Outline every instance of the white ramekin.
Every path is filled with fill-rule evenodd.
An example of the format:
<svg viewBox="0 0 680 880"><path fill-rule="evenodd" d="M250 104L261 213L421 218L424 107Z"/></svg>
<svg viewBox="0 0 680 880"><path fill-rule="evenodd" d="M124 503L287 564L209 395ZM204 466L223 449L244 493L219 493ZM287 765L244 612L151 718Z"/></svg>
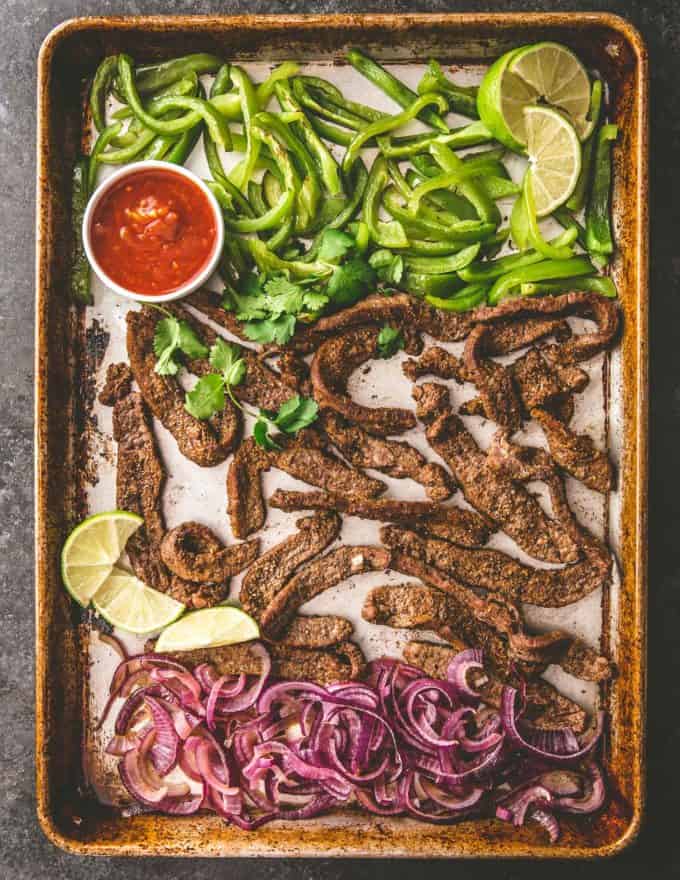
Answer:
<svg viewBox="0 0 680 880"><path fill-rule="evenodd" d="M224 244L225 230L223 217L219 204L208 186L196 175L182 166L155 160L144 160L126 165L105 179L97 188L90 198L84 212L82 235L84 249L92 269L104 285L121 296L137 301L155 303L174 301L186 296L201 286L216 270ZM158 169L185 177L193 182L205 195L213 211L216 228L216 239L214 249L202 270L182 286L171 292L157 295L141 294L123 287L112 280L102 268L94 255L91 240L92 219L97 205L112 187L128 176L133 175L148 169Z"/></svg>

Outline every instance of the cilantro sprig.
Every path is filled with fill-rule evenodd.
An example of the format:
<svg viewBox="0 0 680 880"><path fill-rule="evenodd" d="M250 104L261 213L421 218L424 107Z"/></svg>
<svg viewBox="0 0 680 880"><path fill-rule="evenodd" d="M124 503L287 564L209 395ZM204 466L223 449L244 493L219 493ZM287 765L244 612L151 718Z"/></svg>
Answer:
<svg viewBox="0 0 680 880"><path fill-rule="evenodd" d="M154 335L153 349L157 359L154 369L159 375L177 375L181 365L179 358L183 353L188 359L205 358L208 354L208 350L188 323L169 314L157 323Z"/></svg>
<svg viewBox="0 0 680 880"><path fill-rule="evenodd" d="M378 353L381 358L385 359L389 359L398 351L404 348L404 339L402 331L387 324L381 328L377 341Z"/></svg>
<svg viewBox="0 0 680 880"><path fill-rule="evenodd" d="M224 409L227 395L236 406L240 406L233 396L233 388L242 382L246 373L246 364L237 347L220 338L210 349L209 361L215 372L202 376L191 391L185 394L185 408L194 417L202 420L207 419Z"/></svg>
<svg viewBox="0 0 680 880"><path fill-rule="evenodd" d="M294 434L313 423L318 415L318 405L315 400L297 395L292 397L281 405L276 413L261 409L253 429L253 436L257 444L268 451L281 449L271 435L272 430L288 434Z"/></svg>

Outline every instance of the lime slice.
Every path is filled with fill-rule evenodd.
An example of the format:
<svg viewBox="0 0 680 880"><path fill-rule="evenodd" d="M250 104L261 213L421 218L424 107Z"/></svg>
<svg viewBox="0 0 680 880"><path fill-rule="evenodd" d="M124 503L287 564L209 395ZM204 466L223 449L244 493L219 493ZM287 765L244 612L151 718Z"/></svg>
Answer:
<svg viewBox="0 0 680 880"><path fill-rule="evenodd" d="M574 191L581 169L581 144L573 127L565 116L556 110L542 105L525 106L524 112L531 181L537 217L545 217L566 202Z"/></svg>
<svg viewBox="0 0 680 880"><path fill-rule="evenodd" d="M591 90L588 74L579 59L567 48L557 43L543 42L513 50L500 57L487 71L478 93L478 108L481 119L499 141L514 150L521 152L527 143L524 108L542 102L558 109L568 116L580 138L584 139L591 132L593 123L588 120Z"/></svg>
<svg viewBox="0 0 680 880"><path fill-rule="evenodd" d="M218 606L210 609L204 609L189 613L164 631L156 642L155 650L160 653L167 652L187 651L239 643L259 638L259 629L256 621L239 608L231 606Z"/></svg>
<svg viewBox="0 0 680 880"><path fill-rule="evenodd" d="M98 613L113 626L134 634L144 634L157 631L174 622L185 611L185 606L167 595L149 587L132 574L122 569L114 567L111 573L92 599L92 603Z"/></svg>
<svg viewBox="0 0 680 880"><path fill-rule="evenodd" d="M81 605L86 607L94 595L110 575L114 566L124 551L127 541L143 522L142 517L129 512L116 510L91 516L86 519L73 530L65 542L61 556L61 569L64 585L73 598Z"/></svg>

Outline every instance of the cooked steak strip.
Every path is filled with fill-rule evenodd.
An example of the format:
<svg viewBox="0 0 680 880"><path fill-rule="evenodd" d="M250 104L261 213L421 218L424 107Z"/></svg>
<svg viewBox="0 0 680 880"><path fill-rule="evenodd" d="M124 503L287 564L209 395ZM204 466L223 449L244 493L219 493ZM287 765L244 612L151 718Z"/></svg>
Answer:
<svg viewBox="0 0 680 880"><path fill-rule="evenodd" d="M156 589L167 591L170 579L160 556L160 543L165 532L165 525L162 512L162 492L166 477L152 429L151 418L140 394L134 392L116 401L113 411L113 434L118 446L116 481L116 506L120 509L135 513L144 518L144 523L129 539L126 547L134 573L146 584Z"/></svg>
<svg viewBox="0 0 680 880"><path fill-rule="evenodd" d="M282 490L275 491L269 500L271 506L288 511L296 511L310 509L337 511L362 518L387 522L396 520L406 522L420 529L434 533L442 532L444 536L465 546L482 546L488 538L489 531L486 521L474 512L451 506L444 506L425 501L402 501L390 499L375 499L355 500L319 491L305 492Z"/></svg>
<svg viewBox="0 0 680 880"><path fill-rule="evenodd" d="M386 569L390 562L390 552L384 548L372 546L339 546L324 556L313 560L299 570L276 594L258 618L263 632L269 638L276 638L282 634L300 607L320 593L338 584L352 576L367 572Z"/></svg>
<svg viewBox="0 0 680 880"><path fill-rule="evenodd" d="M324 616L307 616L297 615L289 624L285 633L278 643L292 647L317 648L329 647L349 640L353 632L353 627L350 621L342 617L332 615Z"/></svg>
<svg viewBox="0 0 680 880"><path fill-rule="evenodd" d="M216 604L228 596L227 582L196 584L171 573L162 560L160 548L165 531L165 525L162 510L162 491L165 480L165 473L157 448L147 407L139 393L131 393L116 402L113 412L114 439L118 442L118 458L116 496L117 507L143 516L144 524L130 538L126 547L134 573L146 584L171 596L189 607L198 608Z"/></svg>
<svg viewBox="0 0 680 880"><path fill-rule="evenodd" d="M528 346L540 340L553 336L559 341L563 341L571 337L571 330L567 322L561 317L528 316L521 321L511 320L501 320L493 322L491 337L488 344L488 354L492 356L504 355ZM479 320L479 310L475 314L475 321Z"/></svg>
<svg viewBox="0 0 680 880"><path fill-rule="evenodd" d="M515 631L503 631L509 605L505 609L495 600L485 600L489 607L483 620L473 611L470 601L464 598L459 585L407 557L394 554L392 566L397 570L416 577L429 585L413 584L375 587L368 595L362 613L365 619L399 628L430 629L448 641L453 633L472 645L481 647L503 679L512 674L514 663L527 675L534 676L553 663L559 665L566 671L585 680L600 681L612 676L612 667L608 660L579 640L558 631L536 635L523 632L521 621L517 622Z"/></svg>
<svg viewBox="0 0 680 880"><path fill-rule="evenodd" d="M146 307L140 311L130 311L127 315L127 348L132 372L147 405L153 414L174 437L182 454L200 466L205 467L213 466L223 461L231 451L231 445L223 442L224 438L217 435L214 426L209 422L196 419L188 413L184 406L184 393L174 376L160 376L154 369L156 362L153 347L155 328L162 314Z"/></svg>
<svg viewBox="0 0 680 880"><path fill-rule="evenodd" d="M284 350L280 355L277 363L280 379L287 385L294 389L297 393L308 397L312 396L312 390L309 366L296 352Z"/></svg>
<svg viewBox="0 0 680 880"><path fill-rule="evenodd" d="M99 400L103 405L112 406L119 400L125 397L130 393L133 379L132 373L127 363L110 363L107 370L105 383L99 395Z"/></svg>
<svg viewBox="0 0 680 880"><path fill-rule="evenodd" d="M479 447L458 416L454 414L448 402L448 388L440 385L426 383L413 389L413 395L418 404L418 416L427 424L426 437L435 451L439 453L450 468L463 490L466 500L475 508L496 522L527 553L546 562L562 562L575 561L578 554L573 541L562 524L548 517L535 498L523 487L490 466L486 455Z"/></svg>
<svg viewBox="0 0 680 880"><path fill-rule="evenodd" d="M261 473L269 468L270 460L268 453L259 446L252 437L241 443L229 466L227 477L228 514L232 531L235 537L243 539L263 527L266 517L266 511L261 486Z"/></svg>
<svg viewBox="0 0 680 880"><path fill-rule="evenodd" d="M278 544L264 554L253 564L244 577L241 587L240 598L245 611L258 618L298 567L325 549L339 534L341 527L341 521L337 514L326 512L298 520L296 524L298 532Z"/></svg>
<svg viewBox="0 0 680 880"><path fill-rule="evenodd" d="M562 695L550 684L539 679L525 683L526 706L523 720L529 722L534 728L549 730L568 727L578 734L586 728L587 713L578 705ZM469 645L456 639L454 647L414 640L406 645L403 651L404 659L409 663L419 668L432 677L445 679L449 664L459 651L465 650ZM469 672L468 679L470 684L480 695L485 704L500 708L502 689L505 683L518 687L522 683L515 675L506 683L480 669Z"/></svg>
<svg viewBox="0 0 680 880"><path fill-rule="evenodd" d="M254 540L226 547L221 542L209 528L197 522L187 521L166 533L161 544L161 556L168 569L181 578L195 582L220 582L244 570L258 557L259 540Z"/></svg>
<svg viewBox="0 0 680 880"><path fill-rule="evenodd" d="M494 549L468 549L434 538L422 537L411 531L393 526L386 526L381 529L381 539L385 545L417 559L468 584L505 595L510 599L546 607L561 607L579 600L607 582L611 572L611 559L605 547L595 540L596 548L584 544L585 559L559 569L538 569L522 564L511 556Z"/></svg>
<svg viewBox="0 0 680 880"><path fill-rule="evenodd" d="M535 407L531 412L532 417L540 424L547 440L551 455L559 467L590 488L604 494L613 488L613 467L607 455L597 449L589 436L575 433L549 412L541 407Z"/></svg>
<svg viewBox="0 0 680 880"><path fill-rule="evenodd" d="M486 416L511 432L517 431L522 425L522 405L514 384L511 371L486 356L491 334L488 326L481 324L476 326L468 337L465 346L463 358L466 376L476 385Z"/></svg>
<svg viewBox="0 0 680 880"><path fill-rule="evenodd" d="M355 467L376 469L394 478L410 478L422 485L431 501L442 501L448 498L454 490L453 480L440 464L428 462L416 448L405 442L376 437L363 430L360 426L351 424L339 414L328 409L322 416L322 427L330 440Z"/></svg>
<svg viewBox="0 0 680 880"><path fill-rule="evenodd" d="M370 477L358 470L345 464L326 448L322 437L316 431L308 430L299 433L295 439L278 438L277 442L285 445L283 450L270 453L271 465L305 482L350 499L359 501L377 496L386 490L386 485L380 480Z"/></svg>
<svg viewBox="0 0 680 880"><path fill-rule="evenodd" d="M495 307L489 307L478 309L475 314L475 320L487 323L492 323L513 319L512 324L524 325L527 318L538 316L560 318L575 316L593 319L597 326L597 331L575 336L551 348L550 353L556 363L568 365L587 360L612 346L616 337L620 322L620 311L616 302L594 293L580 292L572 292L553 297L528 298L524 297L508 300Z"/></svg>
<svg viewBox="0 0 680 880"><path fill-rule="evenodd" d="M429 346L418 359L408 359L402 363L402 372L413 382L425 375L432 375L444 379L454 379L460 384L467 380L467 375L463 361L445 349L439 346Z"/></svg>
<svg viewBox="0 0 680 880"><path fill-rule="evenodd" d="M323 684L347 681L360 674L361 668L358 656L359 648L352 643L344 643L331 650L311 650L284 645L267 645L272 661L272 673L274 677L291 680L301 679ZM255 675L261 673L261 662L248 643L182 652L176 652L164 655L191 668L204 663L211 664L219 676L244 674ZM153 651L152 644L147 647Z"/></svg>
<svg viewBox="0 0 680 880"><path fill-rule="evenodd" d="M403 408L385 407L377 408L365 407L352 400L346 389L347 381L354 370L378 354L377 342L379 333L378 328L365 327L352 330L324 342L317 351L312 362L311 375L315 398L321 408L335 410L349 420L360 424L371 433L381 436L399 434L415 426L416 421L412 412Z"/></svg>

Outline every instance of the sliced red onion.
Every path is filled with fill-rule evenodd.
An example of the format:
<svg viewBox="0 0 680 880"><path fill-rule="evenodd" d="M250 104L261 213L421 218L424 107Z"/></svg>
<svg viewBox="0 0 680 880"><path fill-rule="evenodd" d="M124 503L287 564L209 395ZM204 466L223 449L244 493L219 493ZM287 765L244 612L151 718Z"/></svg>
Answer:
<svg viewBox="0 0 680 880"><path fill-rule="evenodd" d="M127 652L120 640L111 634L105 633L98 631L98 640L112 648L118 655L122 661L126 661L128 658Z"/></svg>
<svg viewBox="0 0 680 880"><path fill-rule="evenodd" d="M467 677L469 671L475 669L483 670L483 655L481 649L468 649L458 653L451 661L447 670L447 680L453 685L456 695L465 702L479 703L480 695L470 687Z"/></svg>
<svg viewBox="0 0 680 880"><path fill-rule="evenodd" d="M555 844L560 836L560 827L556 817L549 812L540 808L533 810L529 818L534 821L540 824L544 829L548 831L550 842Z"/></svg>
<svg viewBox="0 0 680 880"><path fill-rule="evenodd" d="M538 757L557 763L573 763L587 756L594 748L599 740L603 730L604 718L604 712L598 713L596 726L587 739L580 741L578 751L565 754L563 753L548 752L535 746L520 733L517 726L516 706L518 691L510 686L505 686L502 691L501 702L501 716L506 733L515 746Z"/></svg>
<svg viewBox="0 0 680 880"><path fill-rule="evenodd" d="M150 696L146 696L144 701L151 714L155 736L153 745L150 751L151 760L158 773L165 775L177 765L179 738L169 713L157 700Z"/></svg>
<svg viewBox="0 0 680 880"><path fill-rule="evenodd" d="M505 821L511 821L517 827L521 827L525 822L529 809L537 805L542 806L552 803L552 796L549 790L543 786L533 785L513 793L503 799L497 808L496 815Z"/></svg>
<svg viewBox="0 0 680 880"><path fill-rule="evenodd" d="M585 772L589 789L583 797L579 798L567 796L556 797L553 802L555 807L558 811L571 813L590 814L601 808L606 798L606 791L603 773L597 763L593 760L587 760L583 768Z"/></svg>

